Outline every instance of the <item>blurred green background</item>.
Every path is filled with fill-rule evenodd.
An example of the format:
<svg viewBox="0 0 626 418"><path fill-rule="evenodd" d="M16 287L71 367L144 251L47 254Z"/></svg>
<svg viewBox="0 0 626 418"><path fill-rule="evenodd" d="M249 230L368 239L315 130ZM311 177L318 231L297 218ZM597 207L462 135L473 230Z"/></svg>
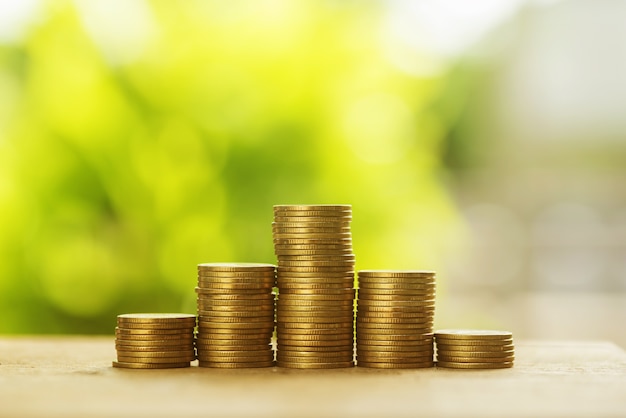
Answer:
<svg viewBox="0 0 626 418"><path fill-rule="evenodd" d="M414 77L397 70L385 58L379 34L383 13L381 4L373 2L133 2L110 5L87 2L50 1L38 5L37 18L20 40L0 46L0 255L0 333L111 333L115 315L124 311L195 311L195 272L197 263L215 261L274 262L271 234L272 205L286 203L351 203L354 211L353 234L359 268L438 268L437 243L453 227L458 215L442 185L442 156L445 133L455 121L456 109L440 102L446 93L444 76Z"/></svg>
<svg viewBox="0 0 626 418"><path fill-rule="evenodd" d="M272 204L348 203L353 205L353 239L358 268L433 269L439 273L436 327L489 327L510 329L523 338L611 339L626 346L626 337L619 326L626 321L626 188L626 83L622 80L626 69L626 3L607 0L384 0L260 1L36 0L0 1L0 334L56 333L111 334L118 313L149 311L195 311L196 264L223 261L274 262L271 234Z"/></svg>

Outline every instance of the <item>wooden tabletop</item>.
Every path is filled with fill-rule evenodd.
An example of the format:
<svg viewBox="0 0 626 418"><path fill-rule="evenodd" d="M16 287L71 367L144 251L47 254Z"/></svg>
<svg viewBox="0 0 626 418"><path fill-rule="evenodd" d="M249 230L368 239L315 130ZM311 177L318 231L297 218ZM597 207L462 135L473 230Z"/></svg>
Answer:
<svg viewBox="0 0 626 418"><path fill-rule="evenodd" d="M615 345L605 342L516 342L516 364L513 369L480 371L429 369L391 371L360 368L316 371L275 368L230 370L197 368L162 370L123 370L110 367L115 354L113 337L0 337L0 417L7 417L163 417L230 417L234 416L309 417L333 416L378 417L404 416L409 417L626 417L626 353Z"/></svg>

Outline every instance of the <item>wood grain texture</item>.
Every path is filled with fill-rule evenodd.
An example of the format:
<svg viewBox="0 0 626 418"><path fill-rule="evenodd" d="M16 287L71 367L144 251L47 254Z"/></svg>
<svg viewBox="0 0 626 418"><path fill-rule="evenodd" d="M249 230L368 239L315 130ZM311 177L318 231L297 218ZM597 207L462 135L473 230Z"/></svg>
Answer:
<svg viewBox="0 0 626 418"><path fill-rule="evenodd" d="M278 368L230 370L192 368L171 370L125 370L111 368L111 361L115 359L114 339L110 337L5 337L0 339L0 417L7 417L188 417L238 417L242 416L301 417L345 416L366 417L559 417L626 417L626 354L614 344L603 342L528 342L516 344L516 367L507 370L465 371L437 369L403 370L376 370L361 368L319 371L282 369Z"/></svg>

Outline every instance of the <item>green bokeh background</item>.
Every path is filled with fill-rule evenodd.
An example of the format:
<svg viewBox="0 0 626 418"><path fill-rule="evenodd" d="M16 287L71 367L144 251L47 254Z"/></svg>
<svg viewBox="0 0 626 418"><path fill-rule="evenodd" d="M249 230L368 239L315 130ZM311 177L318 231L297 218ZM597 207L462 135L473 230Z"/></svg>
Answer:
<svg viewBox="0 0 626 418"><path fill-rule="evenodd" d="M197 263L224 261L274 262L271 233L272 205L290 203L348 203L353 205L353 239L358 268L441 268L443 249L461 233L462 226L445 187L446 165L458 166L472 153L459 138L463 136L464 97L473 80L463 68L425 77L406 74L391 64L379 36L384 10L375 2L297 1L269 11L266 2L149 2L157 30L132 58L119 59L98 45L89 34L74 2L45 2L42 13L21 42L0 44L0 305L0 333L112 333L116 315L127 311L195 311L195 275Z"/></svg>

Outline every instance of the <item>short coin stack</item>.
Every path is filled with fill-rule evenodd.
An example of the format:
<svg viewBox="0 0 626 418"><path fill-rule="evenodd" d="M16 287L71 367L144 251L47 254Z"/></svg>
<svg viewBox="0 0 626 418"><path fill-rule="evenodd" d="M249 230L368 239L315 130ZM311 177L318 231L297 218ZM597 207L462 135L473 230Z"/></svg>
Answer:
<svg viewBox="0 0 626 418"><path fill-rule="evenodd" d="M116 339L117 361L113 361L113 367L137 369L157 369L190 367L190 361L195 360L194 342L194 330L196 323L196 315L184 314L122 314L117 317Z"/></svg>
<svg viewBox="0 0 626 418"><path fill-rule="evenodd" d="M274 209L273 233L275 253L278 259L277 282L279 293L277 304L277 366L293 368L340 368L353 366L354 276L355 257L353 253L350 225L352 211L350 205L276 205Z"/></svg>
<svg viewBox="0 0 626 418"><path fill-rule="evenodd" d="M437 350L437 367L461 369L496 369L513 367L514 355L514 348L512 334L507 331L477 330L440 330L435 332L435 338Z"/></svg>
<svg viewBox="0 0 626 418"><path fill-rule="evenodd" d="M356 325L357 365L361 367L386 368L421 368L433 366L433 336L432 332L435 304L435 273L431 271L365 270L359 270L358 275L359 288L358 292Z"/></svg>
<svg viewBox="0 0 626 418"><path fill-rule="evenodd" d="M275 283L275 266L270 264L246 263L207 263L198 265L198 327L196 342L197 355L200 367L229 368L269 367L274 365L274 352L271 345L271 340L274 329L274 297L272 290Z"/></svg>

